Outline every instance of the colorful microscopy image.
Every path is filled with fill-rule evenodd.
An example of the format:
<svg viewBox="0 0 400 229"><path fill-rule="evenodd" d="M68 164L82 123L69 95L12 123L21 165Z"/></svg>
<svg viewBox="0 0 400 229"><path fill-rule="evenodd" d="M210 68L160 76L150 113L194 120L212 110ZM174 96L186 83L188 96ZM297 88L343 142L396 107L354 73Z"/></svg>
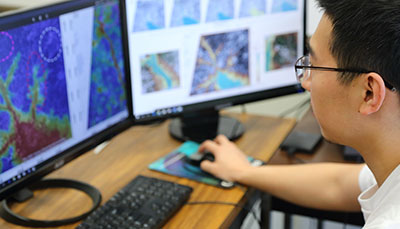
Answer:
<svg viewBox="0 0 400 229"><path fill-rule="evenodd" d="M179 26L197 24L200 22L200 0L175 0L173 10L171 22L171 27L175 27Z"/></svg>
<svg viewBox="0 0 400 229"><path fill-rule="evenodd" d="M47 148L71 137L71 130L67 92L59 20L51 19L45 21L5 31L0 32L0 152L0 171L4 172L16 166L26 160L40 153Z"/></svg>
<svg viewBox="0 0 400 229"><path fill-rule="evenodd" d="M171 89L179 87L180 83L179 70L179 55L178 51L169 52L163 53L146 55L141 58L141 66L142 88L142 92L143 94Z"/></svg>
<svg viewBox="0 0 400 229"><path fill-rule="evenodd" d="M274 70L286 67L293 66L296 61L298 56L297 51L297 33L290 33L292 34L287 34L269 37L266 41L266 71Z"/></svg>
<svg viewBox="0 0 400 229"><path fill-rule="evenodd" d="M266 12L266 1L264 0L242 0L240 11L240 17L244 17L257 16L264 15Z"/></svg>
<svg viewBox="0 0 400 229"><path fill-rule="evenodd" d="M91 127L101 122L126 109L125 75L124 74L124 63L122 49L120 23L120 17L118 1L112 2L114 3L95 7L94 29L92 47L92 55L91 78L90 90L89 111L89 120L88 127Z"/></svg>
<svg viewBox="0 0 400 229"><path fill-rule="evenodd" d="M272 11L273 13L282 12L297 10L298 6L298 0L273 0Z"/></svg>
<svg viewBox="0 0 400 229"><path fill-rule="evenodd" d="M197 60L191 90L191 95L195 95L234 88L249 85L249 47L248 30L242 30L233 32L211 35L201 37Z"/></svg>
<svg viewBox="0 0 400 229"><path fill-rule="evenodd" d="M209 3L208 8L206 21L209 22L222 20L226 20L233 19L234 17L234 1L230 0L209 0Z"/></svg>
<svg viewBox="0 0 400 229"><path fill-rule="evenodd" d="M151 30L155 30L165 28L164 9L164 0L138 0L137 5L136 14L135 16L133 32L138 32Z"/></svg>

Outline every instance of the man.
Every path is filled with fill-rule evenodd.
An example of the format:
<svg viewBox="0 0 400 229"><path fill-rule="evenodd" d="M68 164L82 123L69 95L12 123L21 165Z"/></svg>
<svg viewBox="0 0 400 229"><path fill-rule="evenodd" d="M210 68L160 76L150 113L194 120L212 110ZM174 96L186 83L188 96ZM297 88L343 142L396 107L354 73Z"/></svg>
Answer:
<svg viewBox="0 0 400 229"><path fill-rule="evenodd" d="M400 88L400 77L398 69L400 62L400 0L317 0L320 6L325 12L315 33L310 41L310 55L299 59L296 65L297 75L304 88L310 92L312 106L323 135L327 140L352 147L359 151L365 159L366 165L337 164L331 163L289 166L275 166L251 167L243 153L231 142L223 136L219 136L213 141L206 141L200 147L200 151L211 151L215 157L215 162L204 161L201 165L202 169L211 173L218 177L258 188L281 198L303 206L326 210L359 211L363 212L366 223L364 228L400 228L400 96L396 88Z"/></svg>

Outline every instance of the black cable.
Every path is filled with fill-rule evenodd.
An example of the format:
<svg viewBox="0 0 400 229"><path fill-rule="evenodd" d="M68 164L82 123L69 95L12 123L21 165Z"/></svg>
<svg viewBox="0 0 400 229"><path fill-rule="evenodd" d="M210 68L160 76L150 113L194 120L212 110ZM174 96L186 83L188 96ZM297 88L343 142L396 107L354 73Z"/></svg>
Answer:
<svg viewBox="0 0 400 229"><path fill-rule="evenodd" d="M257 216L253 209L250 209L244 206L242 206L238 204L230 202L212 201L206 201L202 202L192 201L193 202L188 202L185 204L189 205L193 205L210 204L227 205L238 207L239 207L245 210L249 213L252 213L252 215L259 225L261 229L261 221Z"/></svg>
<svg viewBox="0 0 400 229"><path fill-rule="evenodd" d="M69 218L64 219L50 220L38 220L25 217L16 213L11 210L10 203L13 203L12 198L8 198L4 199L1 203L0 210L0 216L7 221L11 223L23 226L30 227L38 227L42 228L47 227L56 227L74 223L83 219L88 216L100 205L102 198L100 191L96 188L87 183L81 182L76 180L64 179L44 179L34 183L28 188L31 190L37 190L51 188L70 188L78 190L83 192L91 198L93 203L91 209L80 215Z"/></svg>

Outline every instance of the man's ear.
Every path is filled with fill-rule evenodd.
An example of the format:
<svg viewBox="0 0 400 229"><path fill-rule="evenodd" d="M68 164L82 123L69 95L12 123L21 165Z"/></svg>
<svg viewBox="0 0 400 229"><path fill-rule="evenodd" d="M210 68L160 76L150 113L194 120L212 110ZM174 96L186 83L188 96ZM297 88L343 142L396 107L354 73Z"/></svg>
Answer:
<svg viewBox="0 0 400 229"><path fill-rule="evenodd" d="M382 77L378 74L376 73L370 73L363 75L361 78L363 93L363 100L360 106L359 111L361 114L368 115L374 113L378 111L382 105L386 95L386 89L385 84Z"/></svg>

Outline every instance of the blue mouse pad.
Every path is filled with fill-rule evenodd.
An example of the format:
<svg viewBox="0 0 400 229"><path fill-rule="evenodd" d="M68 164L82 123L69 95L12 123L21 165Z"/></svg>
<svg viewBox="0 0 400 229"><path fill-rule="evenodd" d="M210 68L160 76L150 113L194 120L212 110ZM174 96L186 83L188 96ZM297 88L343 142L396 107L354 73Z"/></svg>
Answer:
<svg viewBox="0 0 400 229"><path fill-rule="evenodd" d="M219 187L224 188L230 188L234 187L234 183L222 180L215 177L210 174L203 171L198 166L194 166L190 164L185 161L185 157L192 154L196 153L199 147L199 144L195 142L187 141L175 150L163 157L149 165L149 169L160 172L190 179L200 182ZM254 165L261 165L262 162L251 157L248 157L249 161Z"/></svg>

